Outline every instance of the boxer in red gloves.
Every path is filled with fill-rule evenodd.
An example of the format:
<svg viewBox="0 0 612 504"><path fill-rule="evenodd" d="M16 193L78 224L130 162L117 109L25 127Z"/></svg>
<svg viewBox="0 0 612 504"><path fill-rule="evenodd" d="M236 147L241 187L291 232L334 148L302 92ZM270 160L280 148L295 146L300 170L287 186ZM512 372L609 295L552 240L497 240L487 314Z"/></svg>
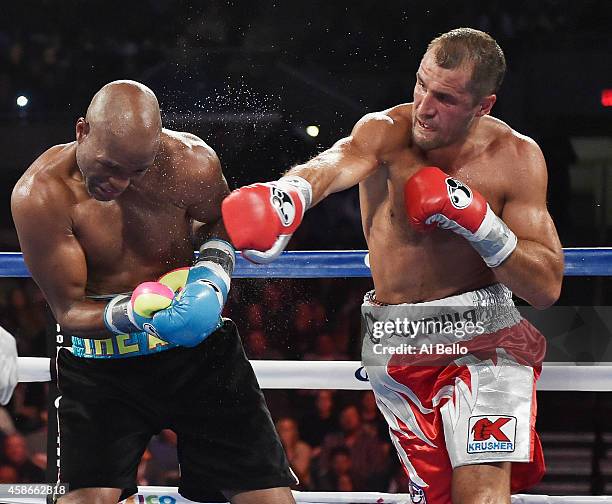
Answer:
<svg viewBox="0 0 612 504"><path fill-rule="evenodd" d="M539 481L544 471L542 451L535 429L535 390L544 348L542 337L518 312L512 302L512 292L537 308L549 307L559 296L563 274L563 255L557 233L546 206L547 171L543 156L536 143L489 115L505 72L504 52L488 34L461 27L431 41L417 71L413 102L363 116L349 136L303 165L296 166L277 182L242 187L226 198L222 206L224 222L233 244L254 262L266 262L277 257L301 221L304 211L330 194L359 184L363 227L368 246L375 290L367 294L362 310L400 308L416 315L432 308L457 320L475 313L490 313L482 319L485 334L466 340L471 353L447 359L442 366L429 356L383 356L373 365L368 360L376 351L374 338L363 338L364 362L381 411L389 424L391 438L409 479L414 503L510 503L510 492L529 487Z"/></svg>

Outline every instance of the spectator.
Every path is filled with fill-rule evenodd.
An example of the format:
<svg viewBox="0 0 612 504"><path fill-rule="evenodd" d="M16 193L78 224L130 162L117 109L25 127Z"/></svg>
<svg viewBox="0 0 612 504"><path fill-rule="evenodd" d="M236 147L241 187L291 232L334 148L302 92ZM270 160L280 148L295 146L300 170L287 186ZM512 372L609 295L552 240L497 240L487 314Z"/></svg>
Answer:
<svg viewBox="0 0 612 504"><path fill-rule="evenodd" d="M343 409L340 415L340 424L341 432L329 434L324 438L318 468L322 477L326 476L331 467L331 456L335 448L344 447L349 450L352 463L353 482L356 490L360 491L371 490L382 491L388 487L388 452L387 445L383 445L369 430L363 428L360 415L356 406L350 405Z"/></svg>
<svg viewBox="0 0 612 504"><path fill-rule="evenodd" d="M13 467L9 465L0 465L0 484L17 483L18 481L18 475L17 470Z"/></svg>
<svg viewBox="0 0 612 504"><path fill-rule="evenodd" d="M33 463L43 470L46 470L47 460L47 455L48 419L48 413L46 409L40 409L39 414L41 425L37 430L26 435L25 438L29 453L31 454L31 459Z"/></svg>
<svg viewBox="0 0 612 504"><path fill-rule="evenodd" d="M342 445L333 449L330 455L330 469L326 475L319 481L318 489L326 491L336 491L349 492L354 490L354 487L352 471L353 467L350 450Z"/></svg>
<svg viewBox="0 0 612 504"><path fill-rule="evenodd" d="M387 491L391 493L403 493L407 494L410 493L410 482L403 468L399 463L397 463L391 477Z"/></svg>
<svg viewBox="0 0 612 504"><path fill-rule="evenodd" d="M298 488L302 490L311 488L310 466L312 449L309 445L300 439L297 422L292 418L288 417L284 417L277 420L276 424L276 428L284 448L289 462L292 469L296 474L300 483Z"/></svg>
<svg viewBox="0 0 612 504"><path fill-rule="evenodd" d="M259 304L252 304L248 306L246 315L247 323L248 328L252 330L263 329L264 327L264 322L263 307Z"/></svg>
<svg viewBox="0 0 612 504"><path fill-rule="evenodd" d="M322 330L327 321L326 308L318 301L312 300L308 302L300 302L296 304L293 320L292 334L295 341L294 345L299 357L304 356L313 346L315 338Z"/></svg>
<svg viewBox="0 0 612 504"><path fill-rule="evenodd" d="M325 360L330 361L347 360L348 356L337 351L335 340L327 333L321 333L316 336L315 350L314 352L306 353L304 357L307 360Z"/></svg>
<svg viewBox="0 0 612 504"><path fill-rule="evenodd" d="M263 288L262 296L265 300L266 306L266 311L271 318L275 318L279 314L283 313L286 308L287 297L282 285L278 282L269 281Z"/></svg>
<svg viewBox="0 0 612 504"><path fill-rule="evenodd" d="M25 290L21 287L15 287L9 292L8 299L8 306L3 318L7 329L15 335L17 339L19 353L23 355L32 355L35 349L40 348L40 340L44 341L45 323L45 316L44 311L41 311L39 306L34 306L28 298Z"/></svg>
<svg viewBox="0 0 612 504"><path fill-rule="evenodd" d="M3 460L17 472L17 483L39 483L44 481L44 471L35 465L31 460L29 455L25 438L19 434L13 434L4 439Z"/></svg>
<svg viewBox="0 0 612 504"><path fill-rule="evenodd" d="M4 407L0 406L0 441L3 436L14 434L16 431L14 423L10 414L8 410Z"/></svg>
<svg viewBox="0 0 612 504"><path fill-rule="evenodd" d="M246 353L249 359L282 359L283 357L279 351L271 347L264 331L260 330L251 330L247 335L245 339L245 347Z"/></svg>
<svg viewBox="0 0 612 504"><path fill-rule="evenodd" d="M173 485L177 484L179 477L179 470L177 454L177 436L171 429L164 429L156 436L151 441L148 448L152 457L150 464L156 466L156 476L160 480L154 484L163 485Z"/></svg>
<svg viewBox="0 0 612 504"><path fill-rule="evenodd" d="M335 412L334 403L334 392L330 390L321 390L317 392L314 408L308 408L307 412L303 417L301 422L302 428L302 437L313 449L313 456L318 456L320 451L320 447L326 434L337 431L339 426Z"/></svg>
<svg viewBox="0 0 612 504"><path fill-rule="evenodd" d="M15 389L12 400L13 414L13 419L17 428L20 432L27 433L37 430L41 425L41 421L40 410L45 406L45 396L46 392L45 385L41 383L32 383L28 384L20 383Z"/></svg>
<svg viewBox="0 0 612 504"><path fill-rule="evenodd" d="M149 486L161 483L162 478L160 474L159 467L156 461L154 460L150 450L146 449L138 466L137 473L137 484L140 486Z"/></svg>
<svg viewBox="0 0 612 504"><path fill-rule="evenodd" d="M386 443L388 439L388 426L383 416L378 410L373 392L369 391L363 393L360 404L360 412L364 428L368 429L382 441Z"/></svg>

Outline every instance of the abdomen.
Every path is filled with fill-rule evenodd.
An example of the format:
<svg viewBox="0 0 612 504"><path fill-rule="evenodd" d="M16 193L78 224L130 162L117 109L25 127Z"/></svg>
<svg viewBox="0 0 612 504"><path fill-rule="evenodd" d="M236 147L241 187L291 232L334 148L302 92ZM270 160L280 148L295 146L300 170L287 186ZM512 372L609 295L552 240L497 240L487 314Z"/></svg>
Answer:
<svg viewBox="0 0 612 504"><path fill-rule="evenodd" d="M394 235L392 230L381 230L371 229L369 242L370 260L377 300L391 304L419 302L439 299L487 285L495 281L491 272L465 239L445 230L436 230L423 234L411 230L410 237Z"/></svg>

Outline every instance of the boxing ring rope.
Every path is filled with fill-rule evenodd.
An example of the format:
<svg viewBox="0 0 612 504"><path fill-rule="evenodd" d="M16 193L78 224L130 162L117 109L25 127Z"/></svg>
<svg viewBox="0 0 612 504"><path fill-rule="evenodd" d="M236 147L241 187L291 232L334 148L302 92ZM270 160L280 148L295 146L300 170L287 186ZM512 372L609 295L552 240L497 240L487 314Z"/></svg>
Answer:
<svg viewBox="0 0 612 504"><path fill-rule="evenodd" d="M366 251L284 251L277 260L267 265L256 265L247 261L239 255L233 277L238 278L329 278L352 277L371 277ZM612 276L612 247L600 248L564 248L565 270L565 276ZM31 276L24 263L21 253L9 252L0 252L0 277L27 277Z"/></svg>
<svg viewBox="0 0 612 504"><path fill-rule="evenodd" d="M370 390L370 386L364 369L360 361L298 361L276 360L252 360L250 361L262 389L299 389ZM545 363L536 388L540 391L592 391L603 392L612 391L612 365L584 366L559 365L552 363ZM18 370L19 382L46 382L51 380L50 368L52 361L48 358L18 357Z"/></svg>
<svg viewBox="0 0 612 504"><path fill-rule="evenodd" d="M253 360L252 364L261 387L265 389L308 389L369 390L370 386L364 369L359 361L277 361ZM367 251L285 251L278 260L268 265L255 265L238 256L234 278L319 278L370 277L370 272ZM538 385L538 390L557 391L612 391L612 365L578 366L545 363ZM612 276L612 248L564 248L565 276ZM380 503L411 503L410 494L387 494L375 492L293 492L298 503ZM555 496L518 494L512 496L512 504L592 504L605 502L612 503L612 497L602 496ZM51 380L51 360L47 358L18 357L19 382L43 382ZM190 502L181 497L173 487L139 487L138 500L128 499L127 504L142 502L155 502L159 504L180 504ZM30 277L21 253L0 253L0 277ZM41 504L45 499L25 497L2 500L8 504Z"/></svg>
<svg viewBox="0 0 612 504"><path fill-rule="evenodd" d="M283 253L277 261L266 265L255 265L238 256L234 278L311 278L370 277L367 251L291 251ZM369 385L359 361L313 362L297 361L251 361L263 389L310 389L369 390ZM538 386L539 391L612 391L612 365L592 366L559 365L546 362ZM564 248L565 276L612 276L612 247L600 248ZM50 380L50 360L46 358L19 357L19 379L23 382L42 382ZM0 277L30 277L29 273L23 261L22 253L0 253Z"/></svg>

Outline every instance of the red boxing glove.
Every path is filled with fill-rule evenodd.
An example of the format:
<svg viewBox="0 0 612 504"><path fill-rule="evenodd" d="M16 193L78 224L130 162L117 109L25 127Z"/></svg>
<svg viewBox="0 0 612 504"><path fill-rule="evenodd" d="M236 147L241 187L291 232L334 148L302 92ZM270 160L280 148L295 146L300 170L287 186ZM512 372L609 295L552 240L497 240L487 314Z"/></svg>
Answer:
<svg viewBox="0 0 612 504"><path fill-rule="evenodd" d="M424 231L434 226L451 230L466 238L485 261L489 267L497 267L516 249L517 238L504 222L493 212L483 196L458 180L451 177L437 167L426 167L421 169L407 181L404 189L405 207L410 222L417 230Z"/></svg>
<svg viewBox="0 0 612 504"><path fill-rule="evenodd" d="M310 205L312 198L312 189L309 182L298 176L287 176L275 182L254 184L237 189L224 199L222 206L222 213L225 227L232 242L237 249L243 250L243 256L255 263L267 263L277 258L286 246L291 236L301 222L304 214Z"/></svg>

